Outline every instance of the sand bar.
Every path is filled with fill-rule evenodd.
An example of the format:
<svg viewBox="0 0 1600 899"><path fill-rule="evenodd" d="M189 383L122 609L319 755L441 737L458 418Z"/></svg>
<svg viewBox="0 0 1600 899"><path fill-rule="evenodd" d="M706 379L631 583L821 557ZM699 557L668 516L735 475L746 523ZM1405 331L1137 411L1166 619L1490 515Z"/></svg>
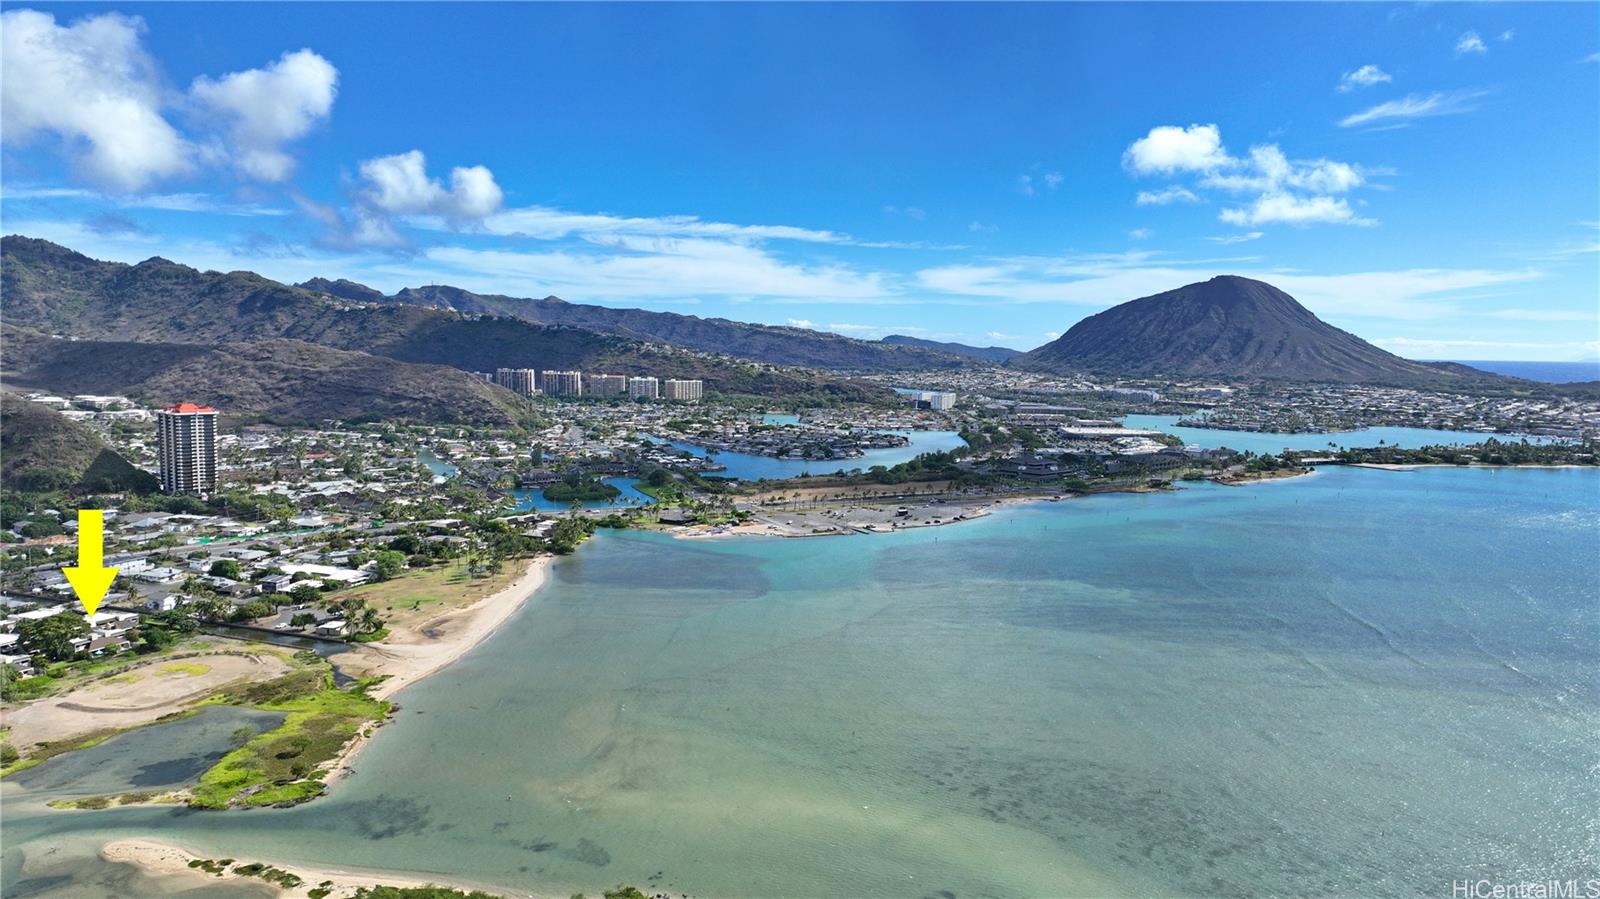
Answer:
<svg viewBox="0 0 1600 899"><path fill-rule="evenodd" d="M535 894L479 884L470 884L438 878L427 878L410 875L397 876L381 872L290 864L281 864L249 857L237 858L240 864L260 862L290 873L303 880L299 887L287 888L254 877L234 874L231 868L221 876L188 866L191 861L209 857L190 848L174 843L141 838L113 840L103 846L99 854L105 861L135 865L152 876L180 879L188 886L215 885L220 881L250 884L275 891L279 899L305 899L311 889L323 886L329 889L328 899L348 899L360 888L380 884L399 887L446 886L468 891L478 889L498 896L539 899Z"/></svg>

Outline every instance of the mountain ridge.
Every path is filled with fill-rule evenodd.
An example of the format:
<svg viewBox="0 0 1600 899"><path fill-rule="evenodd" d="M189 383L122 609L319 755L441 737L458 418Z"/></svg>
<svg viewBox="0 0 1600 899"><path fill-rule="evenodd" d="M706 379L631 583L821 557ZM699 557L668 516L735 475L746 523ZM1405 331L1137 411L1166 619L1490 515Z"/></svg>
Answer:
<svg viewBox="0 0 1600 899"><path fill-rule="evenodd" d="M1114 374L1125 377L1163 377L1391 384L1405 386L1437 386L1450 382L1509 383L1513 380L1451 363L1426 363L1405 359L1325 322L1285 292L1265 282L1234 275L1219 276L1120 304L1079 321L1055 341L1009 360L1008 365L1021 370L1060 374Z"/></svg>
<svg viewBox="0 0 1600 899"><path fill-rule="evenodd" d="M880 342L894 345L916 347L942 353L970 358L992 363L1003 363L1014 357L1022 355L1024 351L1002 346L979 347L955 342L943 342L896 334L881 338Z"/></svg>
<svg viewBox="0 0 1600 899"><path fill-rule="evenodd" d="M703 380L708 391L837 400L890 402L893 394L885 388L801 369L788 369L680 350L574 326L538 324L510 317L401 303L369 303L285 285L252 272L205 272L158 257L135 264L98 261L47 241L19 236L0 238L0 287L6 296L6 323L41 333L123 343L215 345L281 339L411 363L461 369L460 375L504 367L614 371ZM324 375L311 365L304 373L308 377ZM345 281L346 292L360 286Z"/></svg>
<svg viewBox="0 0 1600 899"><path fill-rule="evenodd" d="M920 346L869 341L798 327L760 324L658 311L574 303L552 295L537 299L477 293L462 288L438 284L404 288L388 295L368 286L343 279L312 278L295 286L346 300L396 305L411 305L471 313L507 316L538 324L574 326L632 339L664 343L692 350L721 353L760 362L834 370L883 371L958 368L970 363L960 355Z"/></svg>

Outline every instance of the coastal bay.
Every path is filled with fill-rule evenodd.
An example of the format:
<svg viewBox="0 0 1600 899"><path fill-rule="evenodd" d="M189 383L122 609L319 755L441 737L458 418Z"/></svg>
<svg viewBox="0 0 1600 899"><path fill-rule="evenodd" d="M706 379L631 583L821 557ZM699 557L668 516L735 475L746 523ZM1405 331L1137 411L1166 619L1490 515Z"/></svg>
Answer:
<svg viewBox="0 0 1600 899"><path fill-rule="evenodd" d="M396 694L403 710L362 753L357 770L325 798L295 809L217 815L142 807L65 814L33 807L23 786L8 783L4 880L8 896L142 895L134 888L93 892L119 868L97 858L101 843L129 836L166 839L216 855L498 884L506 889L559 895L621 881L695 895L1238 895L1285 890L1309 877L1324 890L1406 896L1462 871L1587 873L1595 858L1582 811L1600 800L1586 773L1596 761L1596 593L1585 567L1600 543L1600 478L1585 470L1329 470L1267 489L1211 487L1005 507L977 522L845 540L676 541L658 534L608 533L552 566L548 583L472 652ZM36 878L42 846L76 861ZM1398 854L1414 881L1375 878Z"/></svg>

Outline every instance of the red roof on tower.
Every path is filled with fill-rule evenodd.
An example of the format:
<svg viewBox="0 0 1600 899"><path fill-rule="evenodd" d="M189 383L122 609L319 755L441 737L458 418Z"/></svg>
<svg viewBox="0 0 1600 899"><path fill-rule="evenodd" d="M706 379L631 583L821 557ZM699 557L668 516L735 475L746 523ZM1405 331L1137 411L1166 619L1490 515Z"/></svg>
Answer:
<svg viewBox="0 0 1600 899"><path fill-rule="evenodd" d="M213 413L216 411L213 407L200 405L189 402L182 402L162 408L162 411L167 412L183 414L190 414Z"/></svg>

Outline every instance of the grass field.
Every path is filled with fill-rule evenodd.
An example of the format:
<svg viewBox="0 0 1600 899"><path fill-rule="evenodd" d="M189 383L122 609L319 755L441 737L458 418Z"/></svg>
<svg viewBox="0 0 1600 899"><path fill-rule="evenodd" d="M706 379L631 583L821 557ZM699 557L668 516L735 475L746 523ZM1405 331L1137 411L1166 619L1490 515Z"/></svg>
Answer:
<svg viewBox="0 0 1600 899"><path fill-rule="evenodd" d="M338 594L340 598L363 598L382 613L391 626L405 626L450 610L467 606L504 588L514 581L525 563L515 561L503 565L493 576L474 578L467 576L465 564L450 562L410 572L391 580L364 585Z"/></svg>

